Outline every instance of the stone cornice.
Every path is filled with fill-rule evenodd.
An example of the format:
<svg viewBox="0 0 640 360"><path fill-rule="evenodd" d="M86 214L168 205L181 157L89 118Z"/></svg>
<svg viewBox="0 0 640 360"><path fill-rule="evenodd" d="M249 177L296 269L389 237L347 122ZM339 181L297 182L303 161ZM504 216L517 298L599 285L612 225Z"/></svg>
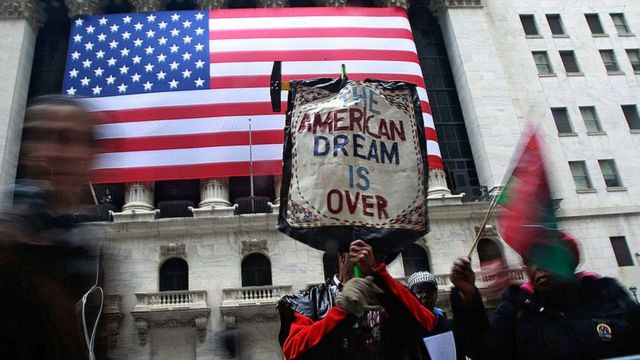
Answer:
<svg viewBox="0 0 640 360"><path fill-rule="evenodd" d="M432 12L437 15L443 14L448 8L480 8L484 6L482 0L431 0L429 6Z"/></svg>
<svg viewBox="0 0 640 360"><path fill-rule="evenodd" d="M226 7L228 2L228 0L196 0L198 8L204 10L208 10L221 9Z"/></svg>
<svg viewBox="0 0 640 360"><path fill-rule="evenodd" d="M46 18L46 15L44 11L44 4L38 0L4 0L0 2L0 19L26 19L35 31L42 26Z"/></svg>
<svg viewBox="0 0 640 360"><path fill-rule="evenodd" d="M147 12L165 10L168 0L130 0L130 1L134 8L136 12Z"/></svg>
<svg viewBox="0 0 640 360"><path fill-rule="evenodd" d="M65 0L65 4L67 5L69 18L73 18L80 15L93 15L102 13L104 8L105 2L104 0Z"/></svg>

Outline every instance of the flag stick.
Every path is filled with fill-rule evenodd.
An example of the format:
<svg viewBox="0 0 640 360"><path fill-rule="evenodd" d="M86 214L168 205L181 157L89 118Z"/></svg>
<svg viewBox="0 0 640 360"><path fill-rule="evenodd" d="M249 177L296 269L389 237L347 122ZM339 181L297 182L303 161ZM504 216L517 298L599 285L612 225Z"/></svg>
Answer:
<svg viewBox="0 0 640 360"><path fill-rule="evenodd" d="M98 205L98 202L97 197L95 191L95 190L92 183L89 183L89 187L92 195L93 200L95 205Z"/></svg>
<svg viewBox="0 0 640 360"><path fill-rule="evenodd" d="M496 194L498 195L494 196L486 213L482 223L477 233L473 244L467 256L469 258L475 249L479 241L481 235L485 227L495 208L497 204L497 200L500 195L501 194Z"/></svg>

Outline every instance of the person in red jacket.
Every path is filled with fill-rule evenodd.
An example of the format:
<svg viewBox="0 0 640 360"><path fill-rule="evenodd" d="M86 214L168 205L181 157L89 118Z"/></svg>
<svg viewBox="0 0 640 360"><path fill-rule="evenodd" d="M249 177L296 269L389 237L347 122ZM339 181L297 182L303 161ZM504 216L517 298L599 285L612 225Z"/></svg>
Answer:
<svg viewBox="0 0 640 360"><path fill-rule="evenodd" d="M409 349L420 339L425 336L433 329L436 319L435 315L421 304L404 286L391 277L384 263L394 259L392 255L380 252L376 254L371 246L358 239L350 244L349 252L339 253L339 273L324 284L313 286L282 298L278 304L281 322L279 338L286 359L405 359ZM364 277L360 278L352 278L354 264L358 264Z"/></svg>

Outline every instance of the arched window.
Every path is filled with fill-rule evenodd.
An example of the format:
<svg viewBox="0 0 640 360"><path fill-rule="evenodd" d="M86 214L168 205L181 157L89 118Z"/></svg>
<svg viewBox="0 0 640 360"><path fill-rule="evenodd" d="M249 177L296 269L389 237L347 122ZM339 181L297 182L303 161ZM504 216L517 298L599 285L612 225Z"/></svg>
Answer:
<svg viewBox="0 0 640 360"><path fill-rule="evenodd" d="M323 256L323 262L324 278L327 279L331 278L338 273L339 269L338 264L337 254L328 252L325 252Z"/></svg>
<svg viewBox="0 0 640 360"><path fill-rule="evenodd" d="M242 287L253 286L257 286L272 285L271 266L269 259L265 255L258 253L253 253L244 258L241 265L242 279Z"/></svg>
<svg viewBox="0 0 640 360"><path fill-rule="evenodd" d="M160 277L159 291L165 291L188 290L188 266L187 262L179 258L170 258L164 262L160 268Z"/></svg>
<svg viewBox="0 0 640 360"><path fill-rule="evenodd" d="M417 244L413 244L409 246L409 247L402 251L403 267L404 265L405 275L409 276L414 273L420 271L431 271L430 265L427 253L424 248Z"/></svg>
<svg viewBox="0 0 640 360"><path fill-rule="evenodd" d="M480 261L481 264L491 260L503 258L502 252L498 244L490 239L486 238L481 238L478 243L477 248Z"/></svg>

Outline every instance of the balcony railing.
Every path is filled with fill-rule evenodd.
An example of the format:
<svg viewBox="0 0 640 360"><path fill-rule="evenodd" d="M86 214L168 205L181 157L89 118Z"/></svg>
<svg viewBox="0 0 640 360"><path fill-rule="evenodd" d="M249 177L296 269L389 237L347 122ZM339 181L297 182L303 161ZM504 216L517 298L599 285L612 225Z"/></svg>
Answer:
<svg viewBox="0 0 640 360"><path fill-rule="evenodd" d="M508 276L513 284L519 284L524 283L527 279L525 271L519 268L515 268L506 270ZM485 274L481 271L476 273L476 286L480 289L486 288L496 279L497 275L491 275ZM451 282L451 274L434 274L440 291L445 291L454 285ZM408 277L398 277L397 280L405 284Z"/></svg>
<svg viewBox="0 0 640 360"><path fill-rule="evenodd" d="M261 286L223 289L223 306L259 305L268 304L273 304L279 300L283 296L291 293L292 289L291 285L285 285L281 286Z"/></svg>
<svg viewBox="0 0 640 360"><path fill-rule="evenodd" d="M143 308L150 311L157 310L163 310L177 308L190 308L207 307L207 294L205 290L191 291L185 290L187 291L168 291L149 293L137 293L136 296L137 301L136 310Z"/></svg>

